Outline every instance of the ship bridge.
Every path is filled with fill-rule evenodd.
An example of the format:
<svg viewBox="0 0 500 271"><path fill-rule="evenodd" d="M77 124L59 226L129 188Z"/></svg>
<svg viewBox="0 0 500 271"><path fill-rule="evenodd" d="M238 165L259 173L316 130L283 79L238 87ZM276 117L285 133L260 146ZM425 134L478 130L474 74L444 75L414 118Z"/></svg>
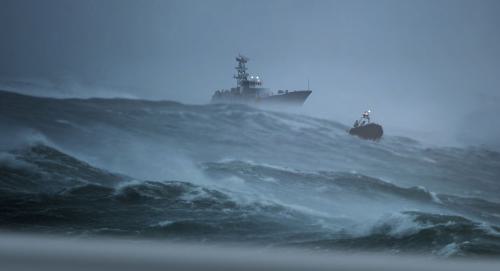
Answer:
<svg viewBox="0 0 500 271"><path fill-rule="evenodd" d="M259 77L260 76L250 76L248 80L246 80L246 87L253 88L258 88L262 86L262 82Z"/></svg>
<svg viewBox="0 0 500 271"><path fill-rule="evenodd" d="M235 59L239 64L235 67L237 74L233 76L237 81L237 88L239 93L246 96L255 96L253 97L262 96L270 95L270 91L267 89L262 87L262 82L259 76L255 75L248 75L247 70L246 64L250 59L244 56L240 55Z"/></svg>

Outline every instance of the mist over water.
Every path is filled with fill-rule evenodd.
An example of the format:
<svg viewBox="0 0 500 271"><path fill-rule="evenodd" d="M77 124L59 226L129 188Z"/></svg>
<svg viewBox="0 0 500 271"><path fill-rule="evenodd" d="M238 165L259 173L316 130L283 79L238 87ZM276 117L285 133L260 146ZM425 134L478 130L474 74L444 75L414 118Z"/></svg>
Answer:
<svg viewBox="0 0 500 271"><path fill-rule="evenodd" d="M482 148L430 148L411 138L387 135L379 142L365 141L349 135L346 131L349 127L333 121L285 112L275 112L238 105L187 105L167 101L159 102L125 99L65 99L41 98L1 92L2 127L5 131L0 159L2 204L2 228L25 231L71 234L134 236L167 240L234 242L322 249L326 250L383 251L394 253L418 253L448 256L499 255L499 199L500 153Z"/></svg>
<svg viewBox="0 0 500 271"><path fill-rule="evenodd" d="M500 254L500 124L496 117L500 101L499 1L429 1L300 1L158 0L62 1L0 0L0 232L18 250L36 253L36 238L8 235L4 232L44 234L75 238L89 248L98 243L87 239L115 237L142 242L159 242L158 249L132 244L145 256L154 250L168 250L171 258L178 258L177 249L208 252L182 256L187 260L212 254L200 244L231 244L274 250L249 259L273 258L284 248L299 251L306 259L310 252L325 253L314 266L336 253L382 253L386 257L417 254L439 258L497 258ZM213 91L234 87L234 57L240 53L250 58L249 73L258 76L271 91L311 89L312 93L301 108L269 108L209 103ZM379 141L367 141L349 135L347 131L363 111L370 109L372 121L384 126L384 137ZM120 248L114 256L128 253L130 247L119 245L120 240L101 249ZM9 244L0 244L0 259L9 258ZM222 256L230 246L213 250ZM55 245L52 253L68 256ZM288 257L281 262L294 265ZM364 254L362 260L374 260Z"/></svg>

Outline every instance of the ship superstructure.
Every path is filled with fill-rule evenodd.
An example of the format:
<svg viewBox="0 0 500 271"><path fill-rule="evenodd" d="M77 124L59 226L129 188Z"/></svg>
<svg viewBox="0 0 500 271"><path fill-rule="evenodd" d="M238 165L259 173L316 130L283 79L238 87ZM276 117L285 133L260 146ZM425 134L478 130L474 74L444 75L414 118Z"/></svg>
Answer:
<svg viewBox="0 0 500 271"><path fill-rule="evenodd" d="M235 68L237 72L234 77L237 81L237 86L232 88L229 90L217 90L212 97L212 103L239 103L265 105L270 105L274 104L279 105L302 105L311 93L311 90L296 90L292 91L284 90L279 90L275 93L269 89L264 87L260 77L255 75L250 75L247 71L246 63L250 60L247 57L240 55L236 57L237 65Z"/></svg>

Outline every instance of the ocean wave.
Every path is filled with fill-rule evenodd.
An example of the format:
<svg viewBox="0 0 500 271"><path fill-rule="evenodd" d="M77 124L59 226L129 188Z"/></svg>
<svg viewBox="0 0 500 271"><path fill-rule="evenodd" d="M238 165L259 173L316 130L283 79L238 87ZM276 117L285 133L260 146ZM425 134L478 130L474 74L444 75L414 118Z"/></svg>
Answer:
<svg viewBox="0 0 500 271"><path fill-rule="evenodd" d="M55 232L71 234L112 234L166 238L192 238L196 240L255 241L271 244L296 243L300 245L364 250L413 251L445 256L487 254L498 254L498 226L500 222L500 202L499 197L500 153L480 148L431 148L410 138L387 135L379 142L364 141L350 136L344 131L349 127L334 121L280 112L265 111L241 105L187 105L166 101L147 101L128 99L57 99L32 97L0 91L0 127L6 131L0 147L0 227L12 229Z"/></svg>
<svg viewBox="0 0 500 271"><path fill-rule="evenodd" d="M384 216L366 233L360 236L350 236L326 240L320 240L295 244L301 246L311 247L322 250L337 250L389 251L393 253L416 253L431 254L448 257L463 256L476 256L497 255L500 251L500 238L496 229L489 228L485 229L484 225L459 216L455 216L415 212L406 212L402 213L396 213Z"/></svg>

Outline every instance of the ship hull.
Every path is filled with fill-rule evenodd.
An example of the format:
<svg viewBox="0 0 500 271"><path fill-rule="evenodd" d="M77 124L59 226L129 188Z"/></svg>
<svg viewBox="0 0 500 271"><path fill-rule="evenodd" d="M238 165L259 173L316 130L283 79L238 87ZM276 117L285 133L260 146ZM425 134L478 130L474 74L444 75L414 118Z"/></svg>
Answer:
<svg viewBox="0 0 500 271"><path fill-rule="evenodd" d="M261 97L247 97L238 95L225 97L213 97L211 103L232 103L269 106L267 105L293 106L300 106L304 103L311 93L311 90L299 90L301 91L296 91L280 94Z"/></svg>

